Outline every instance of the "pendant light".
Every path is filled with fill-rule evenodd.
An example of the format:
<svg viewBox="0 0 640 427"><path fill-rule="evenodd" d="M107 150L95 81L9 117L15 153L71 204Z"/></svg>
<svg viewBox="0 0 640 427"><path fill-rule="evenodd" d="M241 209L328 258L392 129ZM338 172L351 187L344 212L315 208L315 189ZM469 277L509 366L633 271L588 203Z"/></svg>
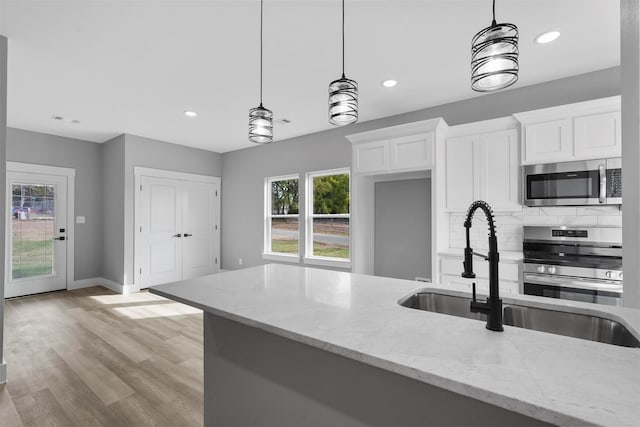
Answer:
<svg viewBox="0 0 640 427"><path fill-rule="evenodd" d="M471 64L472 72L471 81L472 89L479 92L486 92L498 90L508 87L515 83L518 78L518 27L509 23L497 24L495 18L495 0L493 0L493 18L491 26L485 28L476 34L472 40L472 59Z"/></svg>
<svg viewBox="0 0 640 427"><path fill-rule="evenodd" d="M334 125L340 126L355 123L358 119L358 83L345 77L344 68L345 61L344 10L344 0L342 0L342 77L330 83L329 88L329 122Z"/></svg>
<svg viewBox="0 0 640 427"><path fill-rule="evenodd" d="M260 5L260 102L259 106L249 110L249 141L259 144L265 144L273 142L273 115L272 111L264 107L262 102L263 82L263 0L261 0Z"/></svg>

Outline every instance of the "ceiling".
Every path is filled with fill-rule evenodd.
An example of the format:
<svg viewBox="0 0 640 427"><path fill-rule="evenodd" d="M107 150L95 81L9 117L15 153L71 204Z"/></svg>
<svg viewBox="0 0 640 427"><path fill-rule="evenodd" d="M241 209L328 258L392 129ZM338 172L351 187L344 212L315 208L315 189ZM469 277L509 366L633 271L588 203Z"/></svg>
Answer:
<svg viewBox="0 0 640 427"><path fill-rule="evenodd" d="M259 103L259 0L213 1L121 1L1 0L5 34L9 37L8 126L99 142L128 133L223 153L254 145L247 140L247 111ZM478 96L469 84L470 40L475 33L491 23L491 0L466 0L378 1L351 0L346 2L346 75L359 83L360 122ZM332 128L327 119L327 90L329 82L341 76L340 0L264 0L264 105L275 113L275 141ZM620 65L619 0L501 0L496 5L497 20L515 23L520 29L520 77L514 88ZM533 43L535 35L556 28L563 33L557 41L546 46ZM399 81L395 89L382 88L381 81L390 77ZM193 109L199 116L189 120L182 112ZM291 120L290 125L276 122L284 118ZM51 119L55 114L70 121Z"/></svg>

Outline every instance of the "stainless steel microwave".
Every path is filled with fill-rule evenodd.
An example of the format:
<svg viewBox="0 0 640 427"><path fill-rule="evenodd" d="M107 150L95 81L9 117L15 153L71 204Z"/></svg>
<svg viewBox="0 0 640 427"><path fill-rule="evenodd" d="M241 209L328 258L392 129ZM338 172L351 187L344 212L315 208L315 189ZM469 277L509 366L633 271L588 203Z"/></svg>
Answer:
<svg viewBox="0 0 640 427"><path fill-rule="evenodd" d="M579 161L523 166L523 201L525 206L566 206L589 205L622 205L622 185L621 158L611 158L607 159Z"/></svg>

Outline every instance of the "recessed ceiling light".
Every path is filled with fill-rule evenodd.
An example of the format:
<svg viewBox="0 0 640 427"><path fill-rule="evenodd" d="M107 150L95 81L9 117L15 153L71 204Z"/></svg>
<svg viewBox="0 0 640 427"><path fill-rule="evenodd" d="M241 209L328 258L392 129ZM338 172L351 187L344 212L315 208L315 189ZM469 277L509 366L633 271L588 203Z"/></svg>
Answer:
<svg viewBox="0 0 640 427"><path fill-rule="evenodd" d="M382 86L389 88L393 87L397 85L397 81L392 79L390 79L382 81Z"/></svg>
<svg viewBox="0 0 640 427"><path fill-rule="evenodd" d="M197 116L199 114L194 111L184 111L184 114L188 117L193 118Z"/></svg>
<svg viewBox="0 0 640 427"><path fill-rule="evenodd" d="M278 123L283 124L290 124L291 122L291 120L286 118L284 118L276 120Z"/></svg>
<svg viewBox="0 0 640 427"><path fill-rule="evenodd" d="M539 44L544 44L552 42L557 39L560 35L560 31L551 31L541 34L535 38L535 42Z"/></svg>

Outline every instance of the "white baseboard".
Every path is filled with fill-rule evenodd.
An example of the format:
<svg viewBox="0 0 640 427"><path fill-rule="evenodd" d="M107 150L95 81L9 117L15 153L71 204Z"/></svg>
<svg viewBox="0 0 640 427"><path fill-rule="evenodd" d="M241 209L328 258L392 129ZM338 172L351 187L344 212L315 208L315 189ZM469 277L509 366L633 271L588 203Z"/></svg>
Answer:
<svg viewBox="0 0 640 427"><path fill-rule="evenodd" d="M94 286L101 286L123 295L139 292L139 287L135 285L123 285L121 284L102 277L96 277L87 279L77 280L67 287L68 290L72 290L84 288Z"/></svg>
<svg viewBox="0 0 640 427"><path fill-rule="evenodd" d="M100 278L88 278L90 279L86 279L76 280L74 281L69 285L67 287L68 290L72 290L101 285L104 279Z"/></svg>
<svg viewBox="0 0 640 427"><path fill-rule="evenodd" d="M2 362L1 364L0 362L0 384L3 384L7 382L7 366L6 362L3 357Z"/></svg>

